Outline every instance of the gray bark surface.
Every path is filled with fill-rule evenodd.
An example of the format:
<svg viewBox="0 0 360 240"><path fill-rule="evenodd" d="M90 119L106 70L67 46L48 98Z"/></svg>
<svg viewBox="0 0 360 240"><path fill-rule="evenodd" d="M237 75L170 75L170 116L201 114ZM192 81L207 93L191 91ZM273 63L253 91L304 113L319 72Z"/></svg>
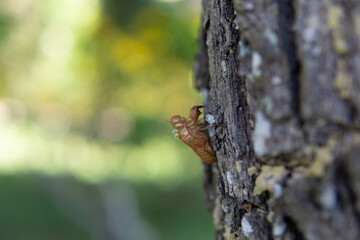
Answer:
<svg viewBox="0 0 360 240"><path fill-rule="evenodd" d="M328 239L360 239L360 83L360 1L320 0L202 0L203 13L200 39L200 48L195 64L196 86L205 94L205 114L214 115L217 126L209 132L218 159L217 163L205 167L205 186L207 207L213 212L216 239Z"/></svg>

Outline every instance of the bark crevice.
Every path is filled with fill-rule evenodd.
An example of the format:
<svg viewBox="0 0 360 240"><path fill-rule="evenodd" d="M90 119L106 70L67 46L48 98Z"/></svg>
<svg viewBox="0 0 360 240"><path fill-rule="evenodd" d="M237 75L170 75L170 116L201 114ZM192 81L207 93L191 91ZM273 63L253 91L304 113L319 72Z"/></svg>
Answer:
<svg viewBox="0 0 360 240"><path fill-rule="evenodd" d="M294 28L295 18L294 1L290 0L278 0L279 24L280 34L281 41L283 45L283 49L287 58L287 62L289 66L289 71L290 87L292 95L292 108L300 126L303 124L303 118L302 120L300 109L301 111L300 86L299 80L300 68L301 67L297 51L298 51L297 46L295 39L295 35Z"/></svg>

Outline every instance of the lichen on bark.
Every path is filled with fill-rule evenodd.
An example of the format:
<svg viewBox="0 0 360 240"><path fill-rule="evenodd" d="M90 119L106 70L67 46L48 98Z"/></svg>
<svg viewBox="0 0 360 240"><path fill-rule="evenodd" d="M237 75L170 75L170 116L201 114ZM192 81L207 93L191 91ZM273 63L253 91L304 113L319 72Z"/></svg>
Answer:
<svg viewBox="0 0 360 240"><path fill-rule="evenodd" d="M205 167L205 184L207 207L213 211L216 239L358 239L360 220L360 174L359 156L360 136L359 132L360 86L359 72L360 66L359 42L360 36L360 5L359 1L323 0L202 0L203 10L200 45L195 68L196 86L209 94L205 100L205 113L213 115L217 123L212 139L219 163Z"/></svg>

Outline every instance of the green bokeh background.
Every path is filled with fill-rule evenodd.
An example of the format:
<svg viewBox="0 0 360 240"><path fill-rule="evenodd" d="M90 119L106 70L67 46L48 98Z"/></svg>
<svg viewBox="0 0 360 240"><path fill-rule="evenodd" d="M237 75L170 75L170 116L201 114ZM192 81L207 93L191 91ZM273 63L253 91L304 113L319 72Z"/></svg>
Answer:
<svg viewBox="0 0 360 240"><path fill-rule="evenodd" d="M203 201L202 178L202 163L190 149L173 137L168 119L175 114L187 115L191 106L201 103L201 96L193 88L192 69L200 17L200 1L140 0L4 0L0 2L0 213L0 239L150 239L214 239L211 215L205 209Z"/></svg>

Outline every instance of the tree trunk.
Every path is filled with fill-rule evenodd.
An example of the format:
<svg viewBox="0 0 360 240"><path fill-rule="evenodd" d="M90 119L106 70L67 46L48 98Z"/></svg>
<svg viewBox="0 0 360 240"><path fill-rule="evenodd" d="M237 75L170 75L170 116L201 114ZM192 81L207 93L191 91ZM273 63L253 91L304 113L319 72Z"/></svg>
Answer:
<svg viewBox="0 0 360 240"><path fill-rule="evenodd" d="M205 185L207 206L213 211L216 239L327 239L360 239L360 54L360 2L354 0L202 0L203 11L200 46L195 67L196 85L205 95L205 114L213 115L217 123L216 127L209 130L218 161L210 166L205 164Z"/></svg>

